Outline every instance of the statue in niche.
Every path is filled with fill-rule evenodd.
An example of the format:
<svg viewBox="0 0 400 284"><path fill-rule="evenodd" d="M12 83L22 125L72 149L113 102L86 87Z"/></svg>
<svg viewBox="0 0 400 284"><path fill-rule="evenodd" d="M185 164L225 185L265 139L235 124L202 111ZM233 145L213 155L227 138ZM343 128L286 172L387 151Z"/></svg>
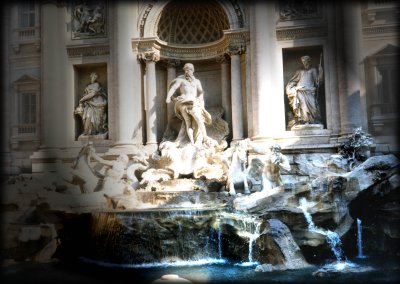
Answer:
<svg viewBox="0 0 400 284"><path fill-rule="evenodd" d="M289 128L295 125L310 124L321 124L321 116L318 101L318 89L323 79L323 70L320 63L318 70L311 66L311 58L307 55L300 57L304 68L297 70L285 87L289 102L290 107L291 106L294 118L289 123Z"/></svg>
<svg viewBox="0 0 400 284"><path fill-rule="evenodd" d="M105 91L97 80L99 76L94 72L90 74L90 83L86 87L84 91L83 97L79 101L79 105L75 110L75 114L79 115L82 119L83 125L83 132L81 137L89 136L93 136L101 138L106 138L108 132L107 121L107 95Z"/></svg>
<svg viewBox="0 0 400 284"><path fill-rule="evenodd" d="M94 6L92 5L89 6L87 3L83 2L75 6L73 10L73 19L74 35L79 37L83 35L90 35L88 36L97 35L101 35L105 34L105 15L103 6L99 5Z"/></svg>
<svg viewBox="0 0 400 284"><path fill-rule="evenodd" d="M185 144L188 139L191 145L199 147L210 144L215 144L207 134L205 124L211 124L212 118L210 114L204 107L204 95L201 83L194 75L194 66L190 63L186 63L183 68L185 74L177 77L177 78L171 81L167 95L166 103L170 103L171 99L176 102L174 109L177 116L182 122L178 136L175 141L178 147Z"/></svg>

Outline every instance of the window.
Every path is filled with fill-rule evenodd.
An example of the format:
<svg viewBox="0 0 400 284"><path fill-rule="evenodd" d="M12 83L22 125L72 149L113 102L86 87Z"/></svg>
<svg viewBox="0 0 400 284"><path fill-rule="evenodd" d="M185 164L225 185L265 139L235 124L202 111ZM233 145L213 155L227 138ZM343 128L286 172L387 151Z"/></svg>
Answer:
<svg viewBox="0 0 400 284"><path fill-rule="evenodd" d="M35 25L35 5L33 1L28 1L26 2L21 4L20 8L19 9L19 25L21 28L34 27Z"/></svg>
<svg viewBox="0 0 400 284"><path fill-rule="evenodd" d="M373 135L390 135L396 127L399 116L397 107L399 102L397 92L400 82L398 79L399 73L398 61L396 59L398 58L400 51L399 47L389 44L378 52L368 57L366 61L366 78L369 126Z"/></svg>
<svg viewBox="0 0 400 284"><path fill-rule="evenodd" d="M19 121L18 134L36 133L36 129L37 115L37 98L36 93L20 93L19 96L18 123Z"/></svg>
<svg viewBox="0 0 400 284"><path fill-rule="evenodd" d="M24 75L13 83L13 107L11 144L14 149L18 149L21 145L21 143L27 143L30 145L34 145L31 143L39 143L40 133L40 81L39 79L29 75Z"/></svg>
<svg viewBox="0 0 400 284"><path fill-rule="evenodd" d="M396 86L398 78L398 67L396 63L394 64L387 64L378 65L377 69L378 71L378 90L377 103L383 105L383 109L382 112L387 114L394 113L398 112L396 99L395 94ZM379 64L379 59L377 63Z"/></svg>

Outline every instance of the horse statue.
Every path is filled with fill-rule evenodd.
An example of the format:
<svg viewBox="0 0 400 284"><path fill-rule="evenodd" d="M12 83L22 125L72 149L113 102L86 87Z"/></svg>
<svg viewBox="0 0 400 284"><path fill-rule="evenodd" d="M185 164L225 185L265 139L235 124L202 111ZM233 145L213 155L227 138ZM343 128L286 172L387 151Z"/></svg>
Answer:
<svg viewBox="0 0 400 284"><path fill-rule="evenodd" d="M81 149L71 168L70 174L72 175L72 179L71 183L78 185L82 193L89 193L97 191L101 185L100 186L100 181L104 178L104 174L103 174L98 171L96 171L90 161L91 156L90 153L93 146L93 142L89 142L81 148Z"/></svg>
<svg viewBox="0 0 400 284"><path fill-rule="evenodd" d="M247 151L249 147L249 139L233 142L233 146L224 151L225 163L227 170L227 186L230 195L236 195L235 185L243 182L244 188L244 194L250 194L250 192L247 177Z"/></svg>

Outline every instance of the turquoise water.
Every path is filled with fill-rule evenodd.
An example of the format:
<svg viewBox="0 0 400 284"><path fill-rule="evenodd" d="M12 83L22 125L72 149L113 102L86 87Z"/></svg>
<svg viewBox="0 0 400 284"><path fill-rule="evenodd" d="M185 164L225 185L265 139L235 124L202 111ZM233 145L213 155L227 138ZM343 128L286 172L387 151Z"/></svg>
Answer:
<svg viewBox="0 0 400 284"><path fill-rule="evenodd" d="M352 260L360 265L370 265L376 269L370 272L342 274L326 277L320 277L312 276L312 273L323 266L323 264L306 269L269 272L255 272L255 265L245 266L238 263L228 262L222 262L210 264L197 264L182 266L172 266L134 267L127 265L105 265L81 260L67 263L63 262L43 264L33 263L24 263L3 268L2 283L98 283L149 283L167 274L176 274L195 283L311 283L400 283L400 271L398 259L392 260L387 259L383 262L377 258L375 265L366 259L361 261Z"/></svg>

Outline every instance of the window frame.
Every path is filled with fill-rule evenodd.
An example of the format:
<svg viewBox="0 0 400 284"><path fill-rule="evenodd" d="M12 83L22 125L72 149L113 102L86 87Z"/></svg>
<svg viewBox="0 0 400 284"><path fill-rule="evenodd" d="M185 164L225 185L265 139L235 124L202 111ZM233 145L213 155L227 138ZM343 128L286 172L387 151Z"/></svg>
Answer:
<svg viewBox="0 0 400 284"><path fill-rule="evenodd" d="M11 138L14 148L18 148L18 142L24 141L37 142L40 140L40 80L28 75L24 75L18 80L12 83L13 93L13 105L12 109L14 113L12 120L12 133ZM26 95L29 94L30 96L28 105L30 109L29 119L29 123L21 122L21 115L24 110L22 105L23 101L22 96ZM32 105L32 97L34 97L34 104L35 110L33 115ZM34 122L32 116L34 115Z"/></svg>

